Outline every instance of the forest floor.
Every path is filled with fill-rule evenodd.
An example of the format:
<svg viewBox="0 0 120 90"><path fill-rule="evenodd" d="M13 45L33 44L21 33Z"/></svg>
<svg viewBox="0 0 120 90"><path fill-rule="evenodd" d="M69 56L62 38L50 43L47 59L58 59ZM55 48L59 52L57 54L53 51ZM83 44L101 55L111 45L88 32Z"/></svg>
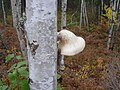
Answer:
<svg viewBox="0 0 120 90"><path fill-rule="evenodd" d="M65 70L64 70L62 75L61 76L58 80L59 83L63 90L109 90L107 89L106 88L106 84L105 76L106 68L106 64L111 61L114 56L119 53L118 50L111 51L107 52L106 50L106 46L108 38L108 30L98 27L97 27L93 29L89 32L85 29L83 29L80 31L79 27L75 26L71 28L67 28L71 31L75 33L75 34L84 38L86 42L86 46L83 52L82 52L77 55L70 57L65 56ZM15 30L9 26L7 26L5 31L3 31L4 26L0 26L0 66L0 77L2 80L5 79L6 72L13 64L19 62L13 59L7 63L5 63L5 57L10 53L22 54L20 52L20 51L18 43L17 34ZM116 43L120 42L120 38L118 38ZM118 36L120 36L120 30L118 33ZM120 58L118 58L119 59L120 61Z"/></svg>

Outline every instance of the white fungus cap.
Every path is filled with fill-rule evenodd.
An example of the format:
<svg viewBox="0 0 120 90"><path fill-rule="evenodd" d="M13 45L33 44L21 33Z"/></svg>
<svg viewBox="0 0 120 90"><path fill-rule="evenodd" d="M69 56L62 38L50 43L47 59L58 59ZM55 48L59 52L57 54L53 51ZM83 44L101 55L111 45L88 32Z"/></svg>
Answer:
<svg viewBox="0 0 120 90"><path fill-rule="evenodd" d="M75 34L65 29L64 29L59 32L58 33L59 37L60 35L60 39L59 46L57 46L61 49L61 53L62 55L71 56L75 55L81 52L81 50L82 52L85 47L85 40L81 37L76 36Z"/></svg>

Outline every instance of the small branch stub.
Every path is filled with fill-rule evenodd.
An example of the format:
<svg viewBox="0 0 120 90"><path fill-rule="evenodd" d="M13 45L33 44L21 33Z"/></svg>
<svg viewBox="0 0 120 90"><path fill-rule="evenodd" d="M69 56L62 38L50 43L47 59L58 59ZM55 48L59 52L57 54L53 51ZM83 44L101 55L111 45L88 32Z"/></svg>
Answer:
<svg viewBox="0 0 120 90"><path fill-rule="evenodd" d="M36 53L36 49L38 48L39 44L38 45L36 40L35 42L34 39L32 43L29 43L32 55L35 55Z"/></svg>

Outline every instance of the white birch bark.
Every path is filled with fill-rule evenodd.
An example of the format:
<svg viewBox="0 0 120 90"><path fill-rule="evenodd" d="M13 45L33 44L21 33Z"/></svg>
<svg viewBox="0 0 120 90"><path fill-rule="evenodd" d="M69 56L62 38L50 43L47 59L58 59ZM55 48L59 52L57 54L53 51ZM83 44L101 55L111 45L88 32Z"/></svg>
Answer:
<svg viewBox="0 0 120 90"><path fill-rule="evenodd" d="M117 0L117 10L119 10L119 4L120 0Z"/></svg>
<svg viewBox="0 0 120 90"><path fill-rule="evenodd" d="M66 28L66 16L67 4L67 0L62 0L62 6L61 10L62 10L61 23L61 30ZM61 54L59 55L60 57L58 59L60 63L60 70L63 71L65 67L64 64L64 55L61 55L62 54L60 53L57 54ZM59 52L60 52L60 51L59 50Z"/></svg>
<svg viewBox="0 0 120 90"><path fill-rule="evenodd" d="M113 38L113 34L115 27L114 29L115 25L115 23L116 17L115 19L115 14L117 10L117 0L113 0L115 1L111 0L110 2L110 6L112 10L112 19L110 23L111 24L109 33L108 38L107 47L107 51L111 49L113 49L113 43L111 43L115 41L113 41L114 39Z"/></svg>
<svg viewBox="0 0 120 90"><path fill-rule="evenodd" d="M113 33L114 25L114 15L113 8L114 10L113 6L114 6L113 0L110 0L110 7L112 10L112 20L110 20L110 25L111 23L110 28L108 37L107 46L107 50L108 52L111 47L112 34Z"/></svg>
<svg viewBox="0 0 120 90"><path fill-rule="evenodd" d="M21 17L21 0L17 0L16 4L16 8L17 20L18 18L17 23Z"/></svg>
<svg viewBox="0 0 120 90"><path fill-rule="evenodd" d="M87 29L89 32L89 24L87 12L86 6L86 2L84 2L85 15L86 23Z"/></svg>
<svg viewBox="0 0 120 90"><path fill-rule="evenodd" d="M23 15L21 15L21 0L17 0L16 4L15 5L16 8L13 9L16 11L14 13L15 13L15 17L13 19L15 18L15 28L16 28L17 34L18 35L19 43L20 44L20 49L21 49L22 53L25 58L26 61L28 58L27 58L27 47L26 47L26 39L28 38L26 37L26 31L25 30L24 24L26 20L26 16L25 16L25 13L23 13ZM22 17L21 17L22 16Z"/></svg>
<svg viewBox="0 0 120 90"><path fill-rule="evenodd" d="M4 28L7 23L6 22L6 15L5 11L4 4L3 0L2 1L2 8L4 20Z"/></svg>
<svg viewBox="0 0 120 90"><path fill-rule="evenodd" d="M81 0L81 5L80 18L80 31L81 29L82 23L83 11L83 0Z"/></svg>
<svg viewBox="0 0 120 90"><path fill-rule="evenodd" d="M103 13L104 5L104 1L102 0L101 1L101 16Z"/></svg>
<svg viewBox="0 0 120 90"><path fill-rule="evenodd" d="M114 2L112 12L113 16L112 14L113 20L114 22L116 20L115 15L116 11L117 7L116 9L117 1L118 0L114 0Z"/></svg>
<svg viewBox="0 0 120 90"><path fill-rule="evenodd" d="M88 32L89 30L89 26L87 13L86 6L86 2L83 0L81 2L81 6L80 19L80 29L81 31L82 23L82 19L84 22L85 27L86 25Z"/></svg>
<svg viewBox="0 0 120 90"><path fill-rule="evenodd" d="M16 18L17 20L16 16L17 18L16 6L16 1L18 0L11 0L11 5L12 11L13 23L13 27L16 28L17 22Z"/></svg>
<svg viewBox="0 0 120 90"><path fill-rule="evenodd" d="M27 44L28 52L29 72L30 84L29 82L30 88L32 90L57 90L56 85L57 87L57 81L56 77L57 71L56 71L57 53L57 42L56 44L57 38L57 0L26 0L26 14L27 18L26 25L26 29L28 40L28 46Z"/></svg>
<svg viewBox="0 0 120 90"><path fill-rule="evenodd" d="M109 33L108 37L107 48L107 52L111 47L111 45L112 35L114 27L114 23L112 23Z"/></svg>
<svg viewBox="0 0 120 90"><path fill-rule="evenodd" d="M82 12L83 16L84 26L86 26L86 18L85 14L86 16L85 11L85 1L83 1L83 14Z"/></svg>
<svg viewBox="0 0 120 90"><path fill-rule="evenodd" d="M66 14L67 4L67 0L62 0L62 12L61 25L61 29L66 28Z"/></svg>

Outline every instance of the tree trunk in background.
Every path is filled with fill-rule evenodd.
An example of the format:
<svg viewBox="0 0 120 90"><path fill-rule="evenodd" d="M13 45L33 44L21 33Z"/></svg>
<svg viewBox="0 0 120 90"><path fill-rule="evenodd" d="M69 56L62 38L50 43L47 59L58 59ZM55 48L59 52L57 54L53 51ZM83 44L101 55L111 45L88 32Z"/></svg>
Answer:
<svg viewBox="0 0 120 90"><path fill-rule="evenodd" d="M62 12L61 25L61 29L66 28L66 14L67 4L67 0L62 0Z"/></svg>
<svg viewBox="0 0 120 90"><path fill-rule="evenodd" d="M89 31L89 26L87 13L86 6L86 2L83 0L81 2L81 6L80 19L80 31L82 26L82 22L84 19L84 26L86 26L88 31Z"/></svg>
<svg viewBox="0 0 120 90"><path fill-rule="evenodd" d="M12 11L13 23L13 27L16 28L17 20L16 21L17 17L16 19L17 16L16 7L17 9L16 4L17 3L16 0L11 0L11 5Z"/></svg>
<svg viewBox="0 0 120 90"><path fill-rule="evenodd" d="M113 49L111 41L112 40L112 36L114 28L114 26L115 22L114 24L115 18L114 16L115 12L115 5L113 0L110 0L110 7L112 11L112 20L110 20L110 28L108 38L107 47L107 51L110 51L108 50Z"/></svg>
<svg viewBox="0 0 120 90"><path fill-rule="evenodd" d="M86 2L84 2L84 13L86 25L88 32L89 30L89 25L87 12L86 6Z"/></svg>
<svg viewBox="0 0 120 90"><path fill-rule="evenodd" d="M81 31L82 23L82 19L83 15L82 17L83 13L83 0L81 0L81 4L80 17L80 29Z"/></svg>
<svg viewBox="0 0 120 90"><path fill-rule="evenodd" d="M62 0L62 9L60 10L62 10L61 23L61 30L64 29L66 29L66 16L67 4L67 0ZM64 55L61 55L60 49L58 52L59 55L57 56L59 56L58 59L60 66L60 71L63 71L65 67L64 64Z"/></svg>
<svg viewBox="0 0 120 90"><path fill-rule="evenodd" d="M24 24L26 20L25 13L22 13L25 15L21 15L21 8L22 10L21 5L21 0L17 0L16 5L15 3L16 8L14 10L16 11L14 12L16 17L14 18L16 19L13 18L14 21L15 19L15 27L16 29L19 41L21 52L22 50L23 55L25 58L26 60L27 58L27 53L26 42L27 36L26 38L26 33L25 29Z"/></svg>
<svg viewBox="0 0 120 90"><path fill-rule="evenodd" d="M104 2L105 1L101 0L101 16L103 14L104 6Z"/></svg>
<svg viewBox="0 0 120 90"><path fill-rule="evenodd" d="M4 4L3 0L2 1L2 8L4 20L4 29L6 24L7 24L6 21L6 15L5 11Z"/></svg>
<svg viewBox="0 0 120 90"><path fill-rule="evenodd" d="M108 38L107 47L107 52L109 50L113 50L115 42L115 35L117 34L115 34L117 30L117 29L119 26L119 24L118 26L116 20L117 22L117 18L115 16L116 12L118 15L118 10L119 6L118 8L119 4L119 0L113 0L115 1L111 0L110 3L110 7L112 11L112 20L110 22L110 29Z"/></svg>
<svg viewBox="0 0 120 90"><path fill-rule="evenodd" d="M27 48L28 50L27 55L28 53L29 71L29 77L30 83L29 81L30 89L33 90L57 90L57 72L56 68L57 58L57 42L56 44L57 38L57 0L27 0L26 3L26 15L27 19L26 24L26 29L28 40Z"/></svg>
<svg viewBox="0 0 120 90"><path fill-rule="evenodd" d="M21 0L17 0L16 4L16 8L17 18L17 22L20 20L21 16Z"/></svg>

